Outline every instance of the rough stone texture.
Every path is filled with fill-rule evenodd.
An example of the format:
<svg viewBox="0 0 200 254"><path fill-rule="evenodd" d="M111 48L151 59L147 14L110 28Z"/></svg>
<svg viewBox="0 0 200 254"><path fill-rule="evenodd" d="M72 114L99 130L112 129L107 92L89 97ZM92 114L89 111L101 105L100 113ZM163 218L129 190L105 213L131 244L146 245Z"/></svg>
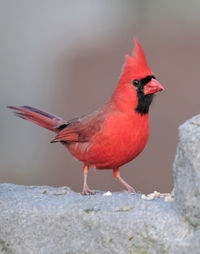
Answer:
<svg viewBox="0 0 200 254"><path fill-rule="evenodd" d="M200 114L187 121L179 127L179 142L175 159L174 164L174 169L175 191L176 201L180 212L194 227L200 225Z"/></svg>
<svg viewBox="0 0 200 254"><path fill-rule="evenodd" d="M83 196L68 189L66 194L58 195L55 193L62 193L61 188L43 187L32 186L30 187L7 184L1 184L0 189L0 235L1 253L43 253L47 254L54 253L117 253L167 253L169 246L178 245L191 234L191 229L189 225L183 222L181 217L177 214L174 208L174 203L170 202L165 202L161 199L150 201L142 200L139 194L135 195L124 193L115 193L111 196L105 196L100 192L93 196Z"/></svg>
<svg viewBox="0 0 200 254"><path fill-rule="evenodd" d="M174 164L175 192L175 202L164 202L163 197L151 201L143 200L140 194L132 195L124 192L114 193L110 196L103 196L103 192L98 192L93 196L84 196L71 190L67 187L56 188L45 186L19 186L11 184L0 184L0 253L5 254L9 253L24 254L99 254L158 254L196 254L200 253L200 209L200 166L200 115L186 122L179 130L179 143Z"/></svg>

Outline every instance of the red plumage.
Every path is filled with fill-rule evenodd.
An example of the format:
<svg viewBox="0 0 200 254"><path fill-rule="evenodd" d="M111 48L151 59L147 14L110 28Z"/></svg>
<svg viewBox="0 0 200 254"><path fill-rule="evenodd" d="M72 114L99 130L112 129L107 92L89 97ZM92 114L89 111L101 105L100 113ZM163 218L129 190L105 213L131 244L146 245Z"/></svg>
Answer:
<svg viewBox="0 0 200 254"><path fill-rule="evenodd" d="M164 89L156 79L148 65L142 48L138 40L135 40L135 46L132 57L126 55L126 61L123 68L119 82L110 100L96 111L83 117L77 118L70 121L65 121L61 118L46 112L28 106L18 107L9 107L16 111L17 115L22 118L33 122L41 126L57 133L57 135L51 142L60 142L66 146L74 157L83 162L84 166L84 177L83 194L87 194L92 193L87 184L87 172L90 167L94 167L98 169L113 169L114 176L120 180L131 193L135 190L121 178L119 172L119 167L132 160L143 150L148 140L149 132L148 110L153 98L153 94Z"/></svg>

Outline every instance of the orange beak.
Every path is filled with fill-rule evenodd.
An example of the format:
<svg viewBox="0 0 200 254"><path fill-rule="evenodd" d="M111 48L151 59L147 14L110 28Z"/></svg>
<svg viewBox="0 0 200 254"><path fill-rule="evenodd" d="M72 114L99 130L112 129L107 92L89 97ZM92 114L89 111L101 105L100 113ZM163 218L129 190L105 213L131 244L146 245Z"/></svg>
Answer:
<svg viewBox="0 0 200 254"><path fill-rule="evenodd" d="M164 90L163 86L155 79L153 77L150 82L148 82L144 87L144 91L143 89L144 95L152 94L163 90Z"/></svg>

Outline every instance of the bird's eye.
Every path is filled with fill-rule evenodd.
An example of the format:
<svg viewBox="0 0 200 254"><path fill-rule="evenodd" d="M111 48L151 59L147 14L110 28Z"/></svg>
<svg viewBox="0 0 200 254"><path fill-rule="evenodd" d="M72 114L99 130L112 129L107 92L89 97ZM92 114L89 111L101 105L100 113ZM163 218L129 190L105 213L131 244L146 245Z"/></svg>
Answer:
<svg viewBox="0 0 200 254"><path fill-rule="evenodd" d="M132 81L133 85L137 87L139 84L139 80L134 80Z"/></svg>

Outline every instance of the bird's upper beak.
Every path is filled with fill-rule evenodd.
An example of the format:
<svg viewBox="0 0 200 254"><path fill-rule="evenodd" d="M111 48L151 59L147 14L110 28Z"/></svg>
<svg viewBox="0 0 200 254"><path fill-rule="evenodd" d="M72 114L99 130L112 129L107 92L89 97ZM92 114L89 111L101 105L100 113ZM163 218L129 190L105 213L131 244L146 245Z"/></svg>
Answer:
<svg viewBox="0 0 200 254"><path fill-rule="evenodd" d="M146 95L156 93L156 92L164 90L163 86L159 83L156 79L152 78L151 81L149 81L144 87L144 91L143 89L144 95Z"/></svg>

